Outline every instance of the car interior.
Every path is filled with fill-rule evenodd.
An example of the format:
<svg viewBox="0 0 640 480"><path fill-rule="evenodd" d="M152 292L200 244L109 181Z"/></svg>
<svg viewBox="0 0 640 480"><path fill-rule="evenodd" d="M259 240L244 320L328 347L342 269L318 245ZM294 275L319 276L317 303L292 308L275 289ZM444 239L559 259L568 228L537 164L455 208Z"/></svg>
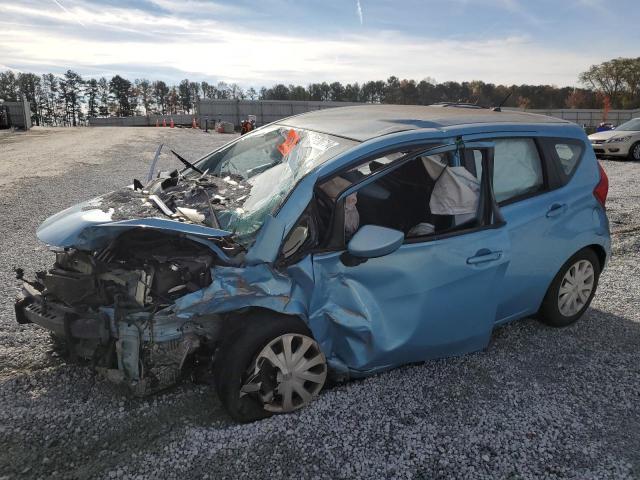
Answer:
<svg viewBox="0 0 640 480"><path fill-rule="evenodd" d="M362 225L378 225L402 231L406 238L412 238L446 233L462 228L471 228L479 223L478 210L482 170L482 153L478 150L465 150L459 155L455 152L432 155L419 155L386 173L382 173L379 179L365 185L346 197L344 221L346 242ZM373 160L330 179L320 186L318 196L320 223L329 227L332 205L346 189L374 174L404 154L396 155Z"/></svg>

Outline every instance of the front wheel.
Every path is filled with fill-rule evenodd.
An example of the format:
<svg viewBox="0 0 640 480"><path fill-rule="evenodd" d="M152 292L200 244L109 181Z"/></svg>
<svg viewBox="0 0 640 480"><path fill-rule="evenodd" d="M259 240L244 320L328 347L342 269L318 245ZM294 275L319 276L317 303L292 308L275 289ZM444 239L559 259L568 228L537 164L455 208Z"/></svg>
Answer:
<svg viewBox="0 0 640 480"><path fill-rule="evenodd" d="M598 257L592 249L586 248L577 253L566 262L555 277L546 294L539 313L541 321L551 326L560 327L567 326L578 320L586 310L590 304L596 291L600 273L600 263Z"/></svg>
<svg viewBox="0 0 640 480"><path fill-rule="evenodd" d="M228 337L216 356L214 369L216 388L221 401L232 418L240 423L258 420L276 413L286 413L305 407L317 396L324 385L327 374L326 358L306 326L299 318L272 314L255 314L245 319L240 330Z"/></svg>
<svg viewBox="0 0 640 480"><path fill-rule="evenodd" d="M629 160L640 161L640 142L637 142L631 146L628 156L629 156Z"/></svg>

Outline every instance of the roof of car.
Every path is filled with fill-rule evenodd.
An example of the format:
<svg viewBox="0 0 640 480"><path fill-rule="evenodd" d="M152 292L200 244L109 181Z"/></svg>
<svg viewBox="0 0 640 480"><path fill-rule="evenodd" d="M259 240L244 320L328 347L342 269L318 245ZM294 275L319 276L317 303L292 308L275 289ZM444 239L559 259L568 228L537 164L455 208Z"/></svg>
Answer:
<svg viewBox="0 0 640 480"><path fill-rule="evenodd" d="M456 125L508 123L515 124L570 123L562 119L517 111L495 111L491 109L473 108L461 108L454 106L380 105L362 105L331 108L310 112L287 118L277 122L283 125L322 132L356 140L363 141L391 133L427 128L442 128Z"/></svg>

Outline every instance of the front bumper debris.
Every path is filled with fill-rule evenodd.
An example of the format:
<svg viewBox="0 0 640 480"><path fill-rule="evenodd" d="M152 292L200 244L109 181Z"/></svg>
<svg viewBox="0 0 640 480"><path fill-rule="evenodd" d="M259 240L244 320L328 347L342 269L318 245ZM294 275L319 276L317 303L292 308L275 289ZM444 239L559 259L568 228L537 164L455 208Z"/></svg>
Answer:
<svg viewBox="0 0 640 480"><path fill-rule="evenodd" d="M28 284L26 282L23 286L23 295L15 302L15 309L16 319L19 324L26 324L31 323L36 324L50 331L59 336L65 336L75 339L94 340L105 343L110 339L109 318L105 315L84 313L80 314L73 312L69 309L56 304L52 305L45 302L41 294Z"/></svg>
<svg viewBox="0 0 640 480"><path fill-rule="evenodd" d="M220 325L215 318L180 320L169 315L157 315L150 321L148 313L125 315L116 320L117 315L114 311L82 312L56 302L48 301L46 297L29 283L25 282L22 289L22 295L16 300L15 307L16 320L20 324L35 324L51 332L59 339L64 341L70 360L82 359L89 360L99 373L111 382L123 387L135 396L145 396L173 385L180 380L185 364L190 356L204 346L211 345Z"/></svg>

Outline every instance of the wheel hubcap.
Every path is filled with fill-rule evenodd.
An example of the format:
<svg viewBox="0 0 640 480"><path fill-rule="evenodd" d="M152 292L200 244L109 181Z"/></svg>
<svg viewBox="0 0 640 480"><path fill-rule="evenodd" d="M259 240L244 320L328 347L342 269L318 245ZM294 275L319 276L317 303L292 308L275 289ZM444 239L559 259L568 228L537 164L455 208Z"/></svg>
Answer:
<svg viewBox="0 0 640 480"><path fill-rule="evenodd" d="M639 144L635 146L633 152L633 156L635 160L640 160L640 144Z"/></svg>
<svg viewBox="0 0 640 480"><path fill-rule="evenodd" d="M593 265L587 260L579 260L568 269L560 285L558 297L558 305L560 313L564 316L569 317L573 316L579 312L586 304L594 288L595 275Z"/></svg>
<svg viewBox="0 0 640 480"><path fill-rule="evenodd" d="M289 412L303 407L310 403L318 394L325 383L327 372L326 360L317 343L310 337L299 334L286 334L276 338L267 344L258 354L249 373L249 377L242 387L240 392L241 396L252 393L257 394L263 404L265 410L278 413Z"/></svg>

